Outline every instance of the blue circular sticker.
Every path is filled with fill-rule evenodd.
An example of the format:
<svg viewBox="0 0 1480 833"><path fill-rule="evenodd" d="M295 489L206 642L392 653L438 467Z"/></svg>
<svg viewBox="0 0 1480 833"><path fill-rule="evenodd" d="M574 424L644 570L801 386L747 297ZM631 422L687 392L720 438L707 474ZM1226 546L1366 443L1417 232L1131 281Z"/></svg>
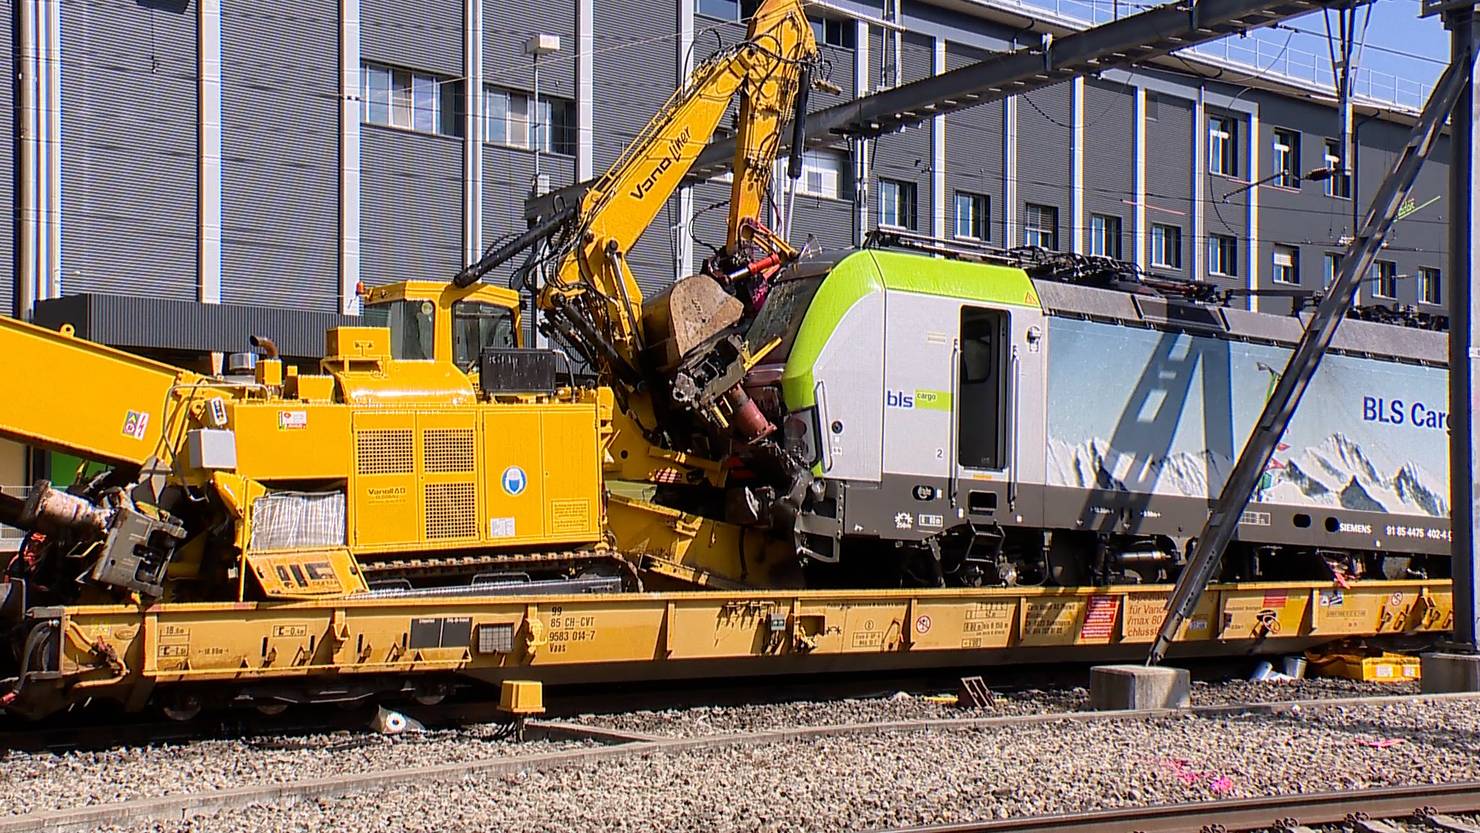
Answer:
<svg viewBox="0 0 1480 833"><path fill-rule="evenodd" d="M514 465L506 468L503 472L501 478L501 484L504 491L511 496L518 496L524 491L528 484L526 473L521 467Z"/></svg>

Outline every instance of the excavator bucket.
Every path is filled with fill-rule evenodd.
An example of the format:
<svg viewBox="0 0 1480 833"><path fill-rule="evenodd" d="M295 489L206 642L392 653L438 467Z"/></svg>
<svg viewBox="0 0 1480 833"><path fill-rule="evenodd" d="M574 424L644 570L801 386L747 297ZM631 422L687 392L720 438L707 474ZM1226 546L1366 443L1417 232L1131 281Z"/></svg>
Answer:
<svg viewBox="0 0 1480 833"><path fill-rule="evenodd" d="M705 275L694 275L681 280L646 301L643 308L643 326L652 361L661 370L671 370L694 349L741 319L744 308L739 300L725 291L715 280Z"/></svg>

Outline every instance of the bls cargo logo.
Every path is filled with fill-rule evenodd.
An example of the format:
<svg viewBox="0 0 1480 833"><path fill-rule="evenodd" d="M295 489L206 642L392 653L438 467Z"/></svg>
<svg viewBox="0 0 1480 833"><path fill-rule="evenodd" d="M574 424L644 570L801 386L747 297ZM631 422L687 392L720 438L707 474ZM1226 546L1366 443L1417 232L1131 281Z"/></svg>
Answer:
<svg viewBox="0 0 1480 833"><path fill-rule="evenodd" d="M885 406L893 408L950 411L952 401L950 392L933 390L917 389L912 392L900 390L886 390L885 397Z"/></svg>
<svg viewBox="0 0 1480 833"><path fill-rule="evenodd" d="M1407 425L1419 428L1445 430L1449 427L1449 417L1447 412L1433 408L1421 402L1406 403L1401 399L1389 399L1367 396L1362 401L1362 421L1398 426Z"/></svg>

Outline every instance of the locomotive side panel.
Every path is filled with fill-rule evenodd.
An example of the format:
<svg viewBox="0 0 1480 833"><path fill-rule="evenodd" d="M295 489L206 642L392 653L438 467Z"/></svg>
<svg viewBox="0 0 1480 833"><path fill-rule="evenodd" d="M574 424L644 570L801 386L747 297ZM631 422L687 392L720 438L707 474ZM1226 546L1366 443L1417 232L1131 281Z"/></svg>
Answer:
<svg viewBox="0 0 1480 833"><path fill-rule="evenodd" d="M1059 528L1179 536L1196 535L1206 517L1209 498L1220 490L1291 351L1285 347L1097 321L1056 317L1050 319L1047 422L1046 525ZM1440 368L1339 354L1325 357L1262 480L1240 527L1240 540L1347 549L1440 554L1448 550L1446 371Z"/></svg>

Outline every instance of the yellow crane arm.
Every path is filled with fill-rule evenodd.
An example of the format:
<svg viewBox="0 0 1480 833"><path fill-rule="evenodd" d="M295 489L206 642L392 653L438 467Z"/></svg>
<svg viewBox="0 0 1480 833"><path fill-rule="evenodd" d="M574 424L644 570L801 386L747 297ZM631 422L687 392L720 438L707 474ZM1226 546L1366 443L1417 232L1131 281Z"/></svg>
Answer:
<svg viewBox="0 0 1480 833"><path fill-rule="evenodd" d="M736 92L743 94L734 168L728 246L735 246L741 219L758 216L768 187L779 143L780 128L797 93L804 67L815 62L818 50L800 0L765 0L751 20L746 40L713 55L694 70L686 86L674 94L612 168L599 178L584 196L577 219L580 233L562 260L557 276L542 290L541 305L547 308L580 305L582 318L628 366L636 367L641 344L642 292L623 259L671 197L718 126Z"/></svg>

